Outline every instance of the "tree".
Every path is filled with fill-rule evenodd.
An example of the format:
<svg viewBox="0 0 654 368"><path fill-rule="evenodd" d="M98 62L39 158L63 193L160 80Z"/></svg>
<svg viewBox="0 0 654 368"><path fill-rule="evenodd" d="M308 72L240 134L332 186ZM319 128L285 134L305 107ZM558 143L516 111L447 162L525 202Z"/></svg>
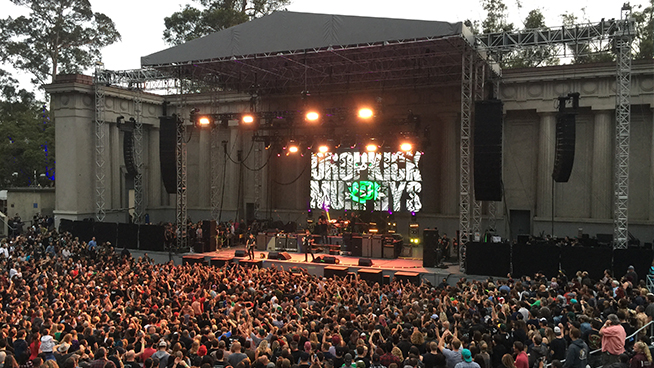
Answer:
<svg viewBox="0 0 654 368"><path fill-rule="evenodd" d="M55 170L54 143L54 124L50 121L48 112L44 105L35 100L34 94L25 90L16 88L18 82L6 72L0 70L0 124L0 178L0 187L5 188L13 186L49 185L54 183ZM33 181L36 172L37 183Z"/></svg>
<svg viewBox="0 0 654 368"><path fill-rule="evenodd" d="M201 6L198 8L187 4L181 11L173 13L170 17L164 18L165 29L163 35L164 41L169 44L176 45L222 30L271 13L277 10L283 10L286 5L290 4L291 0L193 0Z"/></svg>
<svg viewBox="0 0 654 368"><path fill-rule="evenodd" d="M532 67L558 65L560 60L557 55L557 51L555 46L533 46L517 50L506 56L503 60L503 66L509 68ZM545 24L545 18L540 10L536 9L530 11L524 22L524 28L532 30L547 30L548 28Z"/></svg>
<svg viewBox="0 0 654 368"><path fill-rule="evenodd" d="M508 22L508 9L502 0L481 0L482 8L487 12L486 18L481 22L482 33L487 34L485 33L508 32L514 30L514 24Z"/></svg>
<svg viewBox="0 0 654 368"><path fill-rule="evenodd" d="M611 49L611 42L604 42L600 44L593 42L588 42L584 41L576 44L568 44L567 46L573 57L572 62L576 64L604 62L614 61L614 54ZM563 22L563 26L568 27L572 27L579 23L578 17L571 13L565 13L561 15ZM581 8L584 15L584 23L589 24L591 23L585 18L585 9Z"/></svg>
<svg viewBox="0 0 654 368"><path fill-rule="evenodd" d="M28 16L0 19L0 60L11 63L15 68L25 71L33 75L32 81L40 85L53 81L58 72L79 73L93 65L98 60L101 48L120 40L120 36L112 20L104 14L93 12L89 0L9 0L14 4L29 8L30 12Z"/></svg>
<svg viewBox="0 0 654 368"><path fill-rule="evenodd" d="M650 0L649 6L641 11L634 12L633 15L635 22L635 30L636 32L635 45L636 52L635 59L650 59L654 58L654 0Z"/></svg>

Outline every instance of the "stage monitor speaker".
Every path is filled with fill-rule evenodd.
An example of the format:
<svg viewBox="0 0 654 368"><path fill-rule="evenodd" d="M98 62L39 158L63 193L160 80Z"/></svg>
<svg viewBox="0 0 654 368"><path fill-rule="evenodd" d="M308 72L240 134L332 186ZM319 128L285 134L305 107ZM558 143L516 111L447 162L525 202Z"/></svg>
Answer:
<svg viewBox="0 0 654 368"><path fill-rule="evenodd" d="M245 250L238 249L240 250L235 250L235 255L233 256L238 257L246 257L246 253Z"/></svg>
<svg viewBox="0 0 654 368"><path fill-rule="evenodd" d="M575 152L576 129L575 124L575 114L569 113L560 113L557 115L556 130L556 141L555 158L552 176L555 182L568 182L573 167Z"/></svg>
<svg viewBox="0 0 654 368"><path fill-rule="evenodd" d="M434 229L425 229L423 232L423 267L435 267L438 262L437 256L438 240L440 236L438 230Z"/></svg>
<svg viewBox="0 0 654 368"><path fill-rule="evenodd" d="M358 261L358 265L361 266L367 267L371 267L373 264L372 260L368 258L360 258Z"/></svg>
<svg viewBox="0 0 654 368"><path fill-rule="evenodd" d="M362 255L363 238L360 236L353 236L351 240L351 248L350 246L351 255L355 257L361 257Z"/></svg>
<svg viewBox="0 0 654 368"><path fill-rule="evenodd" d="M335 264L337 264L337 258L333 256L318 256L311 262L316 263Z"/></svg>
<svg viewBox="0 0 654 368"><path fill-rule="evenodd" d="M502 197L502 142L503 120L503 104L501 100L484 100L475 102L474 137L474 149L473 153L474 161L474 192L476 200L485 201L501 201Z"/></svg>
<svg viewBox="0 0 654 368"><path fill-rule="evenodd" d="M177 179L176 156L177 116L167 116L165 117L160 117L159 144L160 170L163 183L167 193L172 194L177 193Z"/></svg>
<svg viewBox="0 0 654 368"><path fill-rule="evenodd" d="M291 255L287 252L279 252L279 260L289 260L291 259Z"/></svg>
<svg viewBox="0 0 654 368"><path fill-rule="evenodd" d="M279 260L279 252L273 251L275 252L269 252L267 258L270 259Z"/></svg>
<svg viewBox="0 0 654 368"><path fill-rule="evenodd" d="M134 156L134 140L133 135L131 131L125 131L123 139L123 153L125 165L126 172L130 175L135 176L138 172Z"/></svg>

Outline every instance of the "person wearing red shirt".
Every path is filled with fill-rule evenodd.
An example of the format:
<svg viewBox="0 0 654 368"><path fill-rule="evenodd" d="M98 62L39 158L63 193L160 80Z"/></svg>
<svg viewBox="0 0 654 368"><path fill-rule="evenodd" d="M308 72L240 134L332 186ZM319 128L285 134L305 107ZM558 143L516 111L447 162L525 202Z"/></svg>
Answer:
<svg viewBox="0 0 654 368"><path fill-rule="evenodd" d="M524 345L521 341L516 341L514 344L514 350L516 354L516 358L515 363L516 368L529 368L529 360L527 355L524 351Z"/></svg>
<svg viewBox="0 0 654 368"><path fill-rule="evenodd" d="M619 320L616 314L610 314L607 320L603 326L599 331L599 333L602 337L603 366L620 361L619 356L625 352L625 347L626 333Z"/></svg>

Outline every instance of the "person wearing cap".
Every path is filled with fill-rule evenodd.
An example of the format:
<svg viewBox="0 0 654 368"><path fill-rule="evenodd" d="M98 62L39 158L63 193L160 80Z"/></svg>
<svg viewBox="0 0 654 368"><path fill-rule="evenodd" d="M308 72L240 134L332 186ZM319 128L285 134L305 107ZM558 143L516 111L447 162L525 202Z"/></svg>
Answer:
<svg viewBox="0 0 654 368"><path fill-rule="evenodd" d="M473 361L471 353L469 349L462 349L461 352L461 357L462 361L456 364L454 368L481 368L479 364Z"/></svg>
<svg viewBox="0 0 654 368"><path fill-rule="evenodd" d="M610 314L606 322L599 331L599 333L602 337L602 341L603 365L619 362L619 355L625 352L625 345L626 333L619 320L616 314Z"/></svg>
<svg viewBox="0 0 654 368"><path fill-rule="evenodd" d="M167 347L168 345L166 341L162 339L159 343L158 345L159 349L152 356L152 358L155 358L159 360L159 368L166 368L168 364L169 356L170 356L168 352L167 351Z"/></svg>
<svg viewBox="0 0 654 368"><path fill-rule="evenodd" d="M559 326L555 326L553 330L556 338L549 342L550 354L553 359L561 360L565 359L566 352L567 348L567 342L563 335L561 328Z"/></svg>

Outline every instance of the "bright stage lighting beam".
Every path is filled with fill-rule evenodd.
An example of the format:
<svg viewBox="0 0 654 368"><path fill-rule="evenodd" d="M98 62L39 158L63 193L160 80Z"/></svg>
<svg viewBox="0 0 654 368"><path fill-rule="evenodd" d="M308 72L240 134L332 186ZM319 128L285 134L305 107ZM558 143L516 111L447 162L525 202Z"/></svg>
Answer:
<svg viewBox="0 0 654 368"><path fill-rule="evenodd" d="M358 110L357 116L361 119L367 120L372 118L374 114L372 109L368 108L362 108Z"/></svg>

